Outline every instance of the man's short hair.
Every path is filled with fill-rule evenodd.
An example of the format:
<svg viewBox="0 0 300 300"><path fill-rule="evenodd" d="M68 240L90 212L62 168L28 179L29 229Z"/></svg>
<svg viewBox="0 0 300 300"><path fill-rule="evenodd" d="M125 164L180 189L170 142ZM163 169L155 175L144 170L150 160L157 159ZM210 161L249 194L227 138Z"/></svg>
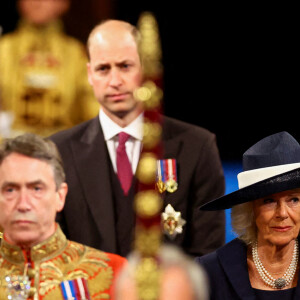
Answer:
<svg viewBox="0 0 300 300"><path fill-rule="evenodd" d="M55 144L50 140L31 133L26 133L16 137L3 140L0 146L0 166L4 159L11 154L16 153L24 155L28 157L38 159L47 163L53 168L54 174L54 178L56 185L57 190L65 180L65 174L61 157L59 153Z"/></svg>
<svg viewBox="0 0 300 300"><path fill-rule="evenodd" d="M120 22L124 24L124 27L127 27L129 32L131 33L136 43L138 52L141 61L140 42L141 44L141 35L137 27L127 22L121 20L111 19L107 19L102 21L93 28L90 33L87 40L87 45L86 45L88 57L90 61L90 48L92 41L93 38L96 32L105 24L111 21L116 21Z"/></svg>

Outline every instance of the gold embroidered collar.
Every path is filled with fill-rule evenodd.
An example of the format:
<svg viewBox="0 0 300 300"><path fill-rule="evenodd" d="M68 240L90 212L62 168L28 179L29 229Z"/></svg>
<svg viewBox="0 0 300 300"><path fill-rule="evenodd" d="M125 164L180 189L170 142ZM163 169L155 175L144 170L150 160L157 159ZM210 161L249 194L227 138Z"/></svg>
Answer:
<svg viewBox="0 0 300 300"><path fill-rule="evenodd" d="M43 26L36 26L30 23L24 19L21 19L18 24L17 30L22 32L25 33L32 33L36 36L39 34L43 34L45 35L61 33L63 32L63 25L62 21L58 20L55 20Z"/></svg>
<svg viewBox="0 0 300 300"><path fill-rule="evenodd" d="M47 260L58 255L64 250L67 245L67 240L59 225L57 223L57 228L54 234L45 241L34 246L30 250L30 254L32 262L38 262ZM2 257L13 263L18 264L22 264L26 261L24 255L24 251L20 247L10 244L2 238L0 250Z"/></svg>

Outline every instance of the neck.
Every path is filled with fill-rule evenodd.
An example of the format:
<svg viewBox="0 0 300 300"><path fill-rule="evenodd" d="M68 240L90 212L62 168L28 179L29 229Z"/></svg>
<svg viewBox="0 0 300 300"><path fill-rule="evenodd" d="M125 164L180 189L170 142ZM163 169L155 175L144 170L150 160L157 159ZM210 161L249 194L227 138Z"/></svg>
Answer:
<svg viewBox="0 0 300 300"><path fill-rule="evenodd" d="M30 256L33 261L40 261L61 251L67 244L67 240L65 236L61 230L59 226L58 227L54 234L47 239L32 246L25 249L19 246L10 244L5 238L0 242L1 253L5 258L14 263L23 264L26 260L26 256L30 251Z"/></svg>
<svg viewBox="0 0 300 300"><path fill-rule="evenodd" d="M248 250L247 263L248 264L249 276L252 287L262 289L286 289L294 286L297 284L298 276L298 246L297 241L292 240L287 247L269 247L270 245L261 241L261 243L254 242Z"/></svg>
<svg viewBox="0 0 300 300"><path fill-rule="evenodd" d="M25 19L21 19L19 22L19 28L24 29L30 28L31 30L44 31L44 30L58 32L62 31L63 27L61 20L54 20L45 24L36 24L29 21Z"/></svg>
<svg viewBox="0 0 300 300"><path fill-rule="evenodd" d="M143 111L142 107L140 106L130 112L126 112L112 113L108 111L103 108L103 110L108 117L114 122L118 125L123 128L127 126L137 118Z"/></svg>
<svg viewBox="0 0 300 300"><path fill-rule="evenodd" d="M265 267L276 268L281 267L279 266L287 265L289 264L294 250L295 242L293 239L291 242L286 245L280 246L282 245L276 245L263 243L259 241L258 242L258 252L260 259L263 263ZM271 268L270 271L272 272Z"/></svg>
<svg viewBox="0 0 300 300"><path fill-rule="evenodd" d="M4 231L4 238L6 241L8 243L12 245L17 246L24 250L28 250L40 243L41 243L46 240L54 234L57 228L57 227L56 223L53 223L49 229L38 237L38 238L33 239L30 238L22 240L18 237L17 238L10 234Z"/></svg>

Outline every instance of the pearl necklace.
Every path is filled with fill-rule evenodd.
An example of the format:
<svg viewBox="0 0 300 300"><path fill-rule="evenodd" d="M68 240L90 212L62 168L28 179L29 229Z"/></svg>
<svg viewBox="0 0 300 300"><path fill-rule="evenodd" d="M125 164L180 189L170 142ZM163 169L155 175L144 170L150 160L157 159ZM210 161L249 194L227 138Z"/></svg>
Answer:
<svg viewBox="0 0 300 300"><path fill-rule="evenodd" d="M283 288L292 282L297 268L298 262L299 249L298 248L298 241L296 238L294 247L293 256L291 262L287 270L281 278L274 279L267 271L262 264L259 258L258 254L257 241L255 241L252 247L252 253L253 261L257 270L265 284L273 288L274 289L281 289Z"/></svg>

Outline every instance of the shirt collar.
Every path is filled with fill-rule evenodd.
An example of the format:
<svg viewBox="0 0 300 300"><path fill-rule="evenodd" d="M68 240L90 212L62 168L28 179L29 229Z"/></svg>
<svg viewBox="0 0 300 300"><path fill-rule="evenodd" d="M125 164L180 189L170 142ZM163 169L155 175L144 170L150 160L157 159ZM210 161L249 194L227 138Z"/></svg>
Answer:
<svg viewBox="0 0 300 300"><path fill-rule="evenodd" d="M143 113L142 113L133 121L127 126L123 128L121 127L110 119L100 107L99 117L101 126L102 126L104 137L106 141L112 139L113 137L117 135L121 132L125 132L136 139L142 141L143 137Z"/></svg>

